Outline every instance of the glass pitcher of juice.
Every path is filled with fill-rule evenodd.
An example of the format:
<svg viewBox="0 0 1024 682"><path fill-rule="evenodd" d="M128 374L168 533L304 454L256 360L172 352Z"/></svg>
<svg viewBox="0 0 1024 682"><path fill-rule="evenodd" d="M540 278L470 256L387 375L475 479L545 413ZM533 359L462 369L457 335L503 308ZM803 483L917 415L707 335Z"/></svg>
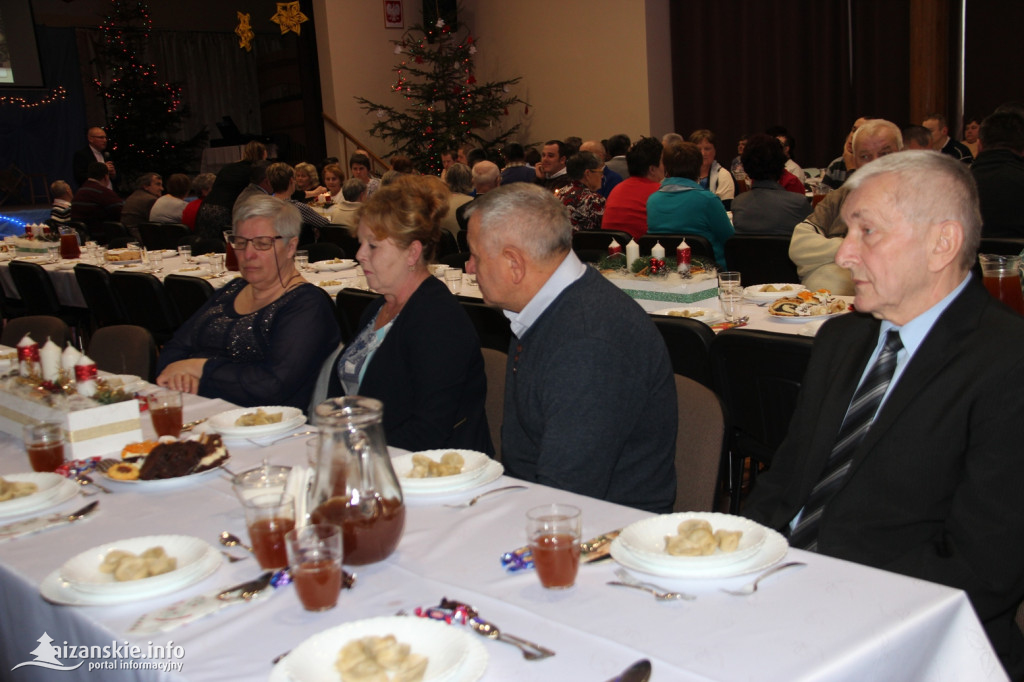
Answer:
<svg viewBox="0 0 1024 682"><path fill-rule="evenodd" d="M81 253L79 243L78 233L74 228L68 227L61 227L59 231L60 233L60 256L64 259L76 259L80 257Z"/></svg>

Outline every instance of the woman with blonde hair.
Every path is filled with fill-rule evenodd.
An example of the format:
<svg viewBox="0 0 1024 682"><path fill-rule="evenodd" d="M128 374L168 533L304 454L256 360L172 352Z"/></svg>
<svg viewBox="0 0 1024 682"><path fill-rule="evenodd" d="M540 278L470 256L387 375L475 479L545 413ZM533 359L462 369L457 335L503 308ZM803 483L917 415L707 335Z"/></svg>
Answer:
<svg viewBox="0 0 1024 682"><path fill-rule="evenodd" d="M431 275L427 266L434 256L440 237L440 220L447 211L449 190L438 177L405 175L368 198L357 213L359 248L356 257L364 271L369 287L383 295L366 309L353 342L324 366L329 370L327 395L362 395L382 400L385 406L383 424L389 445L413 450L461 448L493 453L485 412L486 380L479 339L466 313L444 283Z"/></svg>
<svg viewBox="0 0 1024 682"><path fill-rule="evenodd" d="M307 202L316 200L319 195L327 191L325 187L320 184L319 178L316 167L312 164L308 162L300 162L294 166L295 191L290 198L295 201Z"/></svg>

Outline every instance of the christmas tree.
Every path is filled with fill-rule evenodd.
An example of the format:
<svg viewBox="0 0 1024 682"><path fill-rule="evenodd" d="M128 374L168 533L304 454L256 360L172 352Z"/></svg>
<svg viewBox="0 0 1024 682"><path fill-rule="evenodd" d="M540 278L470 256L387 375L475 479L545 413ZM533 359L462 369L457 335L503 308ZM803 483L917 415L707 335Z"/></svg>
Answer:
<svg viewBox="0 0 1024 682"><path fill-rule="evenodd" d="M111 0L110 12L100 26L101 41L97 49L105 79L94 79L94 85L104 98L108 113L107 133L111 140L120 183L124 186L144 172L157 172L164 176L195 167L198 154L208 136L205 130L186 141L175 141L174 137L181 131L183 121L189 114L188 107L182 104L180 86L161 81L154 65L147 63L143 57L152 28L152 23L146 3L141 1Z"/></svg>
<svg viewBox="0 0 1024 682"><path fill-rule="evenodd" d="M400 40L392 41L401 63L391 69L397 76L391 90L405 98L404 109L376 103L360 97L356 98L365 110L375 115L378 120L370 130L371 134L390 142L395 149L410 157L421 172L437 174L441 171L440 153L470 141L485 149L501 146L519 130L518 124L504 130L500 127L500 117L509 114L509 107L523 102L510 92L520 78L482 83L478 82L474 74L473 56L477 53L477 40L459 23L448 24L441 18L432 27L412 26Z"/></svg>

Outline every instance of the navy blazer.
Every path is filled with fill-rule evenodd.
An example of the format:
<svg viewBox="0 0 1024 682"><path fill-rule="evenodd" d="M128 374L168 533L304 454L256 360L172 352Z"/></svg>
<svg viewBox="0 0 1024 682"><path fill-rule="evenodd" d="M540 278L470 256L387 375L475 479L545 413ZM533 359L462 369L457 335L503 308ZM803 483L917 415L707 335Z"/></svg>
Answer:
<svg viewBox="0 0 1024 682"><path fill-rule="evenodd" d="M819 552L825 554L966 590L996 650L1014 680L1024 675L1024 638L1012 619L1024 595L1024 466L1020 452L1024 439L1024 319L998 302L973 278L937 321L905 369L855 453L845 482L823 511L819 528ZM878 339L880 322L867 315L849 314L827 323L819 332L786 440L780 446L768 472L760 477L743 511L744 515L783 532L806 501L825 464L854 391Z"/></svg>
<svg viewBox="0 0 1024 682"><path fill-rule="evenodd" d="M494 455L485 410L486 378L479 338L469 318L445 284L434 277L428 277L410 297L367 366L359 391L360 395L378 399L384 403L383 425L388 444L414 451L447 448L470 449ZM360 321L360 332L371 323L386 300L381 297L368 306ZM339 358L332 369L328 395L335 396L344 394L337 372Z"/></svg>

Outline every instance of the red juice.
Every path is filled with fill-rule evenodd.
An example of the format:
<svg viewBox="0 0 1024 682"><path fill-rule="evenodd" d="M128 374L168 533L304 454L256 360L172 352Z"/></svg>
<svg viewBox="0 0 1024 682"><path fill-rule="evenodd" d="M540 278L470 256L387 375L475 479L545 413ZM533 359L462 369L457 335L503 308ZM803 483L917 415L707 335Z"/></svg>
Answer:
<svg viewBox="0 0 1024 682"><path fill-rule="evenodd" d="M534 564L542 585L546 588L567 588L573 586L578 570L580 555L580 549L579 544L571 534L551 534L537 537L531 543L531 547Z"/></svg>
<svg viewBox="0 0 1024 682"><path fill-rule="evenodd" d="M62 442L44 443L27 445L28 454L32 468L36 472L53 472L64 463L64 447Z"/></svg>
<svg viewBox="0 0 1024 682"><path fill-rule="evenodd" d="M342 578L341 568L335 560L318 560L303 563L291 570L294 584L300 600L304 608L309 611L320 611L333 608L337 603L341 588Z"/></svg>
<svg viewBox="0 0 1024 682"><path fill-rule="evenodd" d="M314 511L311 519L313 523L338 525L343 528L344 562L348 565L363 565L378 562L388 557L398 545L404 529L405 506L396 499L382 499L375 495L372 500L364 500L364 508L372 504L373 514L368 517L362 515L359 505L350 506L345 498L339 497L330 498Z"/></svg>
<svg viewBox="0 0 1024 682"><path fill-rule="evenodd" d="M77 236L76 234L60 234L60 254L63 259L72 259L79 258L81 254Z"/></svg>
<svg viewBox="0 0 1024 682"><path fill-rule="evenodd" d="M150 412L153 425L155 431L158 436L172 436L176 438L180 436L181 431L183 424L183 408L180 406L171 406L150 408Z"/></svg>
<svg viewBox="0 0 1024 682"><path fill-rule="evenodd" d="M1022 291L1020 279L1016 276L998 277L991 277L985 276L983 280L985 287L993 297L999 300L1020 314L1024 314L1024 295Z"/></svg>
<svg viewBox="0 0 1024 682"><path fill-rule="evenodd" d="M261 568L268 569L278 569L288 566L285 534L294 528L295 524L293 519L275 517L270 519L261 519L249 525L248 530L253 550Z"/></svg>

